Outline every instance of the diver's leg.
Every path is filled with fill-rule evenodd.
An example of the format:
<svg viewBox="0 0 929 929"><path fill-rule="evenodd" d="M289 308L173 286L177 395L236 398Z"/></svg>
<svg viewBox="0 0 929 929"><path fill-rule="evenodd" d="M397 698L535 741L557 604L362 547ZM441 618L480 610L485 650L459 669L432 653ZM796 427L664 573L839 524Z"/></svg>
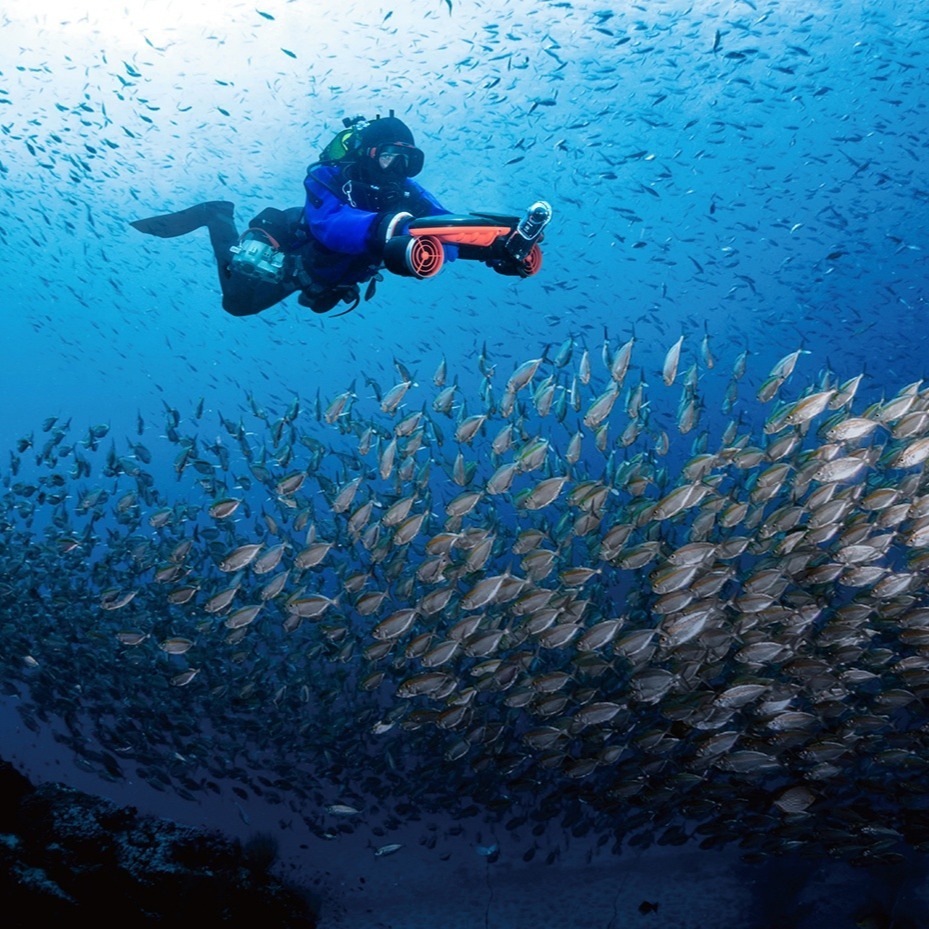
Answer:
<svg viewBox="0 0 929 929"><path fill-rule="evenodd" d="M297 288L290 282L273 283L252 278L220 268L219 274L223 295L222 305L224 310L234 316L245 316L257 314L280 302L293 293Z"/></svg>
<svg viewBox="0 0 929 929"><path fill-rule="evenodd" d="M222 307L233 316L245 316L257 314L281 301L294 291L294 286L287 282L274 283L246 276L230 269L232 254L230 249L239 243L240 239L230 211L213 210L207 222L208 231L217 266L219 281L223 296Z"/></svg>
<svg viewBox="0 0 929 929"><path fill-rule="evenodd" d="M233 217L234 207L229 201L210 201L179 212L131 222L132 226L142 232L164 238L182 236L205 225L208 229L223 297L222 305L225 311L236 316L254 315L280 302L296 290L296 284L289 281L274 283L246 276L230 270L231 248L240 241ZM280 213L276 210L267 212Z"/></svg>

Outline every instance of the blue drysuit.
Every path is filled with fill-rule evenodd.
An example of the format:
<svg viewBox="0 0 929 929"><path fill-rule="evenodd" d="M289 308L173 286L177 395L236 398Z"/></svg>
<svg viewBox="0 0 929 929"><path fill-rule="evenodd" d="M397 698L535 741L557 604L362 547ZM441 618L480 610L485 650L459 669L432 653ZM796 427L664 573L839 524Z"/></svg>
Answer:
<svg viewBox="0 0 929 929"><path fill-rule="evenodd" d="M338 167L318 164L309 170L304 181L307 197L304 209L302 226L294 243L295 249L300 250L306 271L317 283L331 285L363 283L373 277L380 267L382 243L375 243L372 238L383 214L363 209L355 203L363 200L363 190L353 193L353 181L345 181ZM390 212L406 211L417 217L440 215L450 213L433 196L414 180L406 178L402 183L405 193ZM447 248L446 259L454 260L453 248ZM312 243L311 249L304 248Z"/></svg>

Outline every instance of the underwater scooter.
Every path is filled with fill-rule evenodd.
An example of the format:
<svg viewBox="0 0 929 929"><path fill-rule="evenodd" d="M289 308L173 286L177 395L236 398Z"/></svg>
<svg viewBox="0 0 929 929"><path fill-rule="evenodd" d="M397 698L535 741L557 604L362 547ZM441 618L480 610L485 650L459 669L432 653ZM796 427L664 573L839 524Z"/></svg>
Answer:
<svg viewBox="0 0 929 929"><path fill-rule="evenodd" d="M383 251L386 270L399 275L426 278L434 277L442 268L444 263L443 243L457 245L459 258L482 261L500 274L527 277L536 274L541 267L542 255L539 244L552 217L552 208L546 201L537 201L530 206L523 218L485 212L462 215L446 215L414 219L409 224L407 234L391 237Z"/></svg>
<svg viewBox="0 0 929 929"><path fill-rule="evenodd" d="M482 261L500 274L523 277L533 276L541 268L542 256L539 244L552 215L552 207L546 201L537 201L530 206L522 218L488 212L421 217L410 222L406 234L392 237L385 247L383 257L386 270L398 275L423 279L434 277L443 268L445 257L443 243L458 246L458 256L464 259ZM273 283L281 282L288 273L288 256L275 236L281 234L277 229L249 228L232 249L231 268L246 276Z"/></svg>

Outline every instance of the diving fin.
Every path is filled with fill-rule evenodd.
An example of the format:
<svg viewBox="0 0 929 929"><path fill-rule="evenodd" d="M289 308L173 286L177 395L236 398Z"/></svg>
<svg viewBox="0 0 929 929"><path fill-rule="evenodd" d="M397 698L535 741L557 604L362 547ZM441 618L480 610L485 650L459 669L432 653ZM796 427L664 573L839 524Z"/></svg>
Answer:
<svg viewBox="0 0 929 929"><path fill-rule="evenodd" d="M228 224L234 230L234 204L228 201L209 201L175 213L156 216L131 222L130 225L141 232L163 238L182 236L204 226L211 226L215 224L220 227Z"/></svg>

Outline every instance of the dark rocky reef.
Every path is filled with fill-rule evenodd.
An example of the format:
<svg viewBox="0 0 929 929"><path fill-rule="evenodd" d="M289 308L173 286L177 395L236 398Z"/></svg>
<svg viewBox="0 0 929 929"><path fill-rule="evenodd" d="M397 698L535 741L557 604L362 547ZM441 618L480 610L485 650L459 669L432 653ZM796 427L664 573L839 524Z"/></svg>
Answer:
<svg viewBox="0 0 929 929"><path fill-rule="evenodd" d="M58 784L36 786L9 764L0 760L0 899L4 900L4 929L59 923L77 917L99 921L103 925L142 927L168 924L234 927L315 927L317 919L308 895L271 874L277 847L272 836L259 836L243 845L220 834L181 826Z"/></svg>

